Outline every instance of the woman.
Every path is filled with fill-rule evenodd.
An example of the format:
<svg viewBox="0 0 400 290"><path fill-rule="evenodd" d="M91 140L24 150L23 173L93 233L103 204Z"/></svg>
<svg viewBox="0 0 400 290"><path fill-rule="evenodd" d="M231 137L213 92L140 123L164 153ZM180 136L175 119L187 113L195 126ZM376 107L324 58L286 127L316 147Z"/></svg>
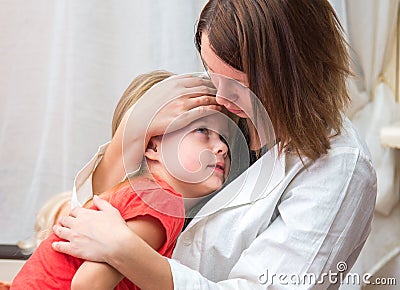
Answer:
<svg viewBox="0 0 400 290"><path fill-rule="evenodd" d="M252 1L234 0L210 0L201 13L196 32L196 43L208 71L235 79L250 88L261 100L271 119L278 141L275 147L280 153L272 184L255 200L245 199L254 193L241 191L230 204L207 215L201 214L213 207L214 197L205 205L180 235L172 259L164 259L146 246L143 241L131 234L116 211L108 203L98 202L99 213L77 208L61 222L63 227L55 226L55 233L70 242L53 244L56 250L86 259L108 263L143 289L264 289L268 286L291 289L300 288L337 289L340 281L328 278L327 273L347 273L354 263L369 233L376 195L376 178L366 146L342 112L349 100L346 89L345 80L349 73L347 52L340 25L332 8L326 0L256 0ZM172 110L163 109L158 116L166 124L176 116L187 111L194 112L199 105L214 106L218 104L241 116L242 109L225 98L197 97L201 94L214 94L205 80L182 77L158 87L156 93L175 91L178 97L171 105ZM94 191L103 191L125 176L122 163L121 139L115 138L110 144L104 157L93 175ZM152 126L147 131L139 125L129 143L131 161L142 160L143 138L148 141L149 136L165 129L166 125ZM215 197L233 193L236 179ZM254 152L259 148L250 126L250 147ZM261 163L257 162L246 171L250 177L260 169ZM92 232L92 227L101 227L102 231ZM137 243L125 243L135 238ZM268 158L266 153L260 160ZM313 279L304 281L305 276Z"/></svg>

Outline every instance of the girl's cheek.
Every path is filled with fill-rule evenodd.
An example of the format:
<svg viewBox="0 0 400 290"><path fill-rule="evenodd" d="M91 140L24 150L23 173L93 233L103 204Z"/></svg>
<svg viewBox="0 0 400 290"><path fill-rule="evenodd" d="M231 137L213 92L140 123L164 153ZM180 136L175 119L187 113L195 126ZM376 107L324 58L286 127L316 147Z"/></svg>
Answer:
<svg viewBox="0 0 400 290"><path fill-rule="evenodd" d="M201 167L201 165L199 161L199 159L194 158L191 160L189 159L184 161L182 165L183 165L183 169L189 173L193 173L199 171Z"/></svg>

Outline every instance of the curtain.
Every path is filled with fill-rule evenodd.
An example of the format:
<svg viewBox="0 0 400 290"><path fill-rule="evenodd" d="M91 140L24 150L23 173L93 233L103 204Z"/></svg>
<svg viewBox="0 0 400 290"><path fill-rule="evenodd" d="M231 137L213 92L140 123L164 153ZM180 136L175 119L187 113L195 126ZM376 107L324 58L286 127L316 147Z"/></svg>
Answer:
<svg viewBox="0 0 400 290"><path fill-rule="evenodd" d="M336 10L347 33L348 41L351 47L352 69L355 75L348 83L352 104L346 113L348 115L364 137L369 147L377 174L377 181L378 193L375 213L371 233L361 253L359 258L351 272L356 273L370 273L375 276L379 277L391 277L390 273L400 273L400 267L400 257L400 216L399 191L399 174L396 168L398 164L396 152L392 149L383 147L380 142L380 132L382 128L400 120L400 108L395 96L399 73L396 69L398 60L396 54L399 48L396 36L399 35L398 18L399 0L330 0ZM346 285L340 289L361 289L361 285ZM375 289L371 285L368 289Z"/></svg>
<svg viewBox="0 0 400 290"><path fill-rule="evenodd" d="M347 113L366 140L372 155L378 178L378 193L376 210L382 214L388 215L399 200L399 188L395 186L395 153L393 149L381 147L379 136L382 128L400 119L400 107L395 101L395 70L391 69L395 61L395 42L398 8L399 0L384 0L380 1L370 0L347 0L342 8L345 7L346 22L350 47L350 52L353 60L352 68L356 75L349 83L349 89L353 104L349 109Z"/></svg>
<svg viewBox="0 0 400 290"><path fill-rule="evenodd" d="M73 179L78 170L88 161L99 145L110 139L113 109L125 89L133 78L139 74L157 69L165 69L177 73L191 72L202 70L202 66L194 46L194 28L199 12L206 1L168 0L121 0L117 2L101 0L40 0L34 1L2 0L0 12L0 214L0 244L13 243L32 235L36 213L46 200L57 193L72 189Z"/></svg>

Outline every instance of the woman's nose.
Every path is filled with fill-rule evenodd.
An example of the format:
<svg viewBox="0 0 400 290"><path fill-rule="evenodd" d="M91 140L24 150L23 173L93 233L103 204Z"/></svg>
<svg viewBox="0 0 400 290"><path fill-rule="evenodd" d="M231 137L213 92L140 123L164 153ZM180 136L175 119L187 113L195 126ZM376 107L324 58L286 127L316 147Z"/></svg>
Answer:
<svg viewBox="0 0 400 290"><path fill-rule="evenodd" d="M225 93L225 94L218 91L216 96L216 100L219 104L224 105L224 103L237 103L237 102L239 98L240 97L236 94L232 93Z"/></svg>
<svg viewBox="0 0 400 290"><path fill-rule="evenodd" d="M235 108L237 108L237 106L232 102L228 99L220 96L216 96L216 100L219 105L223 106L229 110Z"/></svg>
<svg viewBox="0 0 400 290"><path fill-rule="evenodd" d="M220 95L216 95L216 100L219 105L226 106L229 102L229 100L227 98L223 97Z"/></svg>

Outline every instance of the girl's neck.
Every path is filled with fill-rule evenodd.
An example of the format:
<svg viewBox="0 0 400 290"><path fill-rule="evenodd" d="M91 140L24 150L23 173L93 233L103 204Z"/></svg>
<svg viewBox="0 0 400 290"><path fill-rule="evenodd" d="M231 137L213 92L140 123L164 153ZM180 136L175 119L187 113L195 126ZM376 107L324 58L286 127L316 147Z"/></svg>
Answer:
<svg viewBox="0 0 400 290"><path fill-rule="evenodd" d="M182 193L182 189L178 182L172 175L168 173L167 169L164 166L157 162L148 162L148 168L147 173L144 174L150 178L154 178L154 176L165 181L167 183L177 192Z"/></svg>

